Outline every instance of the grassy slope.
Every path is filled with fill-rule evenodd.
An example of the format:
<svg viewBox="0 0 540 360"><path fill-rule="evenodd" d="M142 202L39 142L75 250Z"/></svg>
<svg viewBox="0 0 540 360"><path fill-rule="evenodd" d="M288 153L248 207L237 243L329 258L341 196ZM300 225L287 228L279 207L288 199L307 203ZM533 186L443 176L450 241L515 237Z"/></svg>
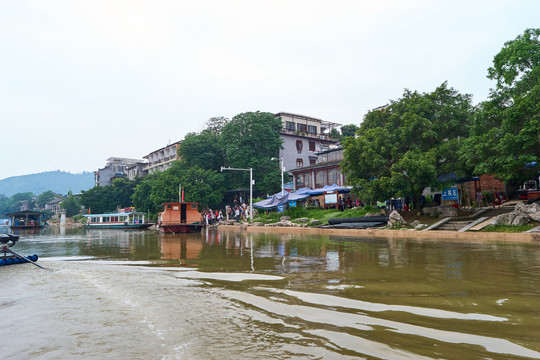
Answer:
<svg viewBox="0 0 540 360"><path fill-rule="evenodd" d="M301 207L289 208L282 214L278 215L275 211L271 212L267 215L260 211L258 216L253 221L259 221L267 223L277 222L279 216L289 216L293 220L299 218L307 218L311 220L319 220L323 224L327 224L329 219L334 218L363 217L368 213L380 213L379 209L367 206L365 208L359 209L350 209L343 211L339 211L335 209L324 210L317 208L308 209Z"/></svg>

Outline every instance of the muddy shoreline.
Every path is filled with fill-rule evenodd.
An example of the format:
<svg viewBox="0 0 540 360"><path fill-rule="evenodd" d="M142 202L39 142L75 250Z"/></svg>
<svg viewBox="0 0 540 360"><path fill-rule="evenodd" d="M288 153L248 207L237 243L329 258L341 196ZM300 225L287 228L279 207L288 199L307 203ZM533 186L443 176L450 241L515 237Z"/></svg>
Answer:
<svg viewBox="0 0 540 360"><path fill-rule="evenodd" d="M368 238L376 238L405 239L419 241L431 241L457 242L480 243L496 242L511 243L527 243L540 245L540 233L512 233L490 232L467 232L445 231L417 231L401 230L379 229L333 229L317 228L295 227L270 227L256 226L234 225L217 225L218 231L241 231L251 233L264 233L310 235L325 235Z"/></svg>

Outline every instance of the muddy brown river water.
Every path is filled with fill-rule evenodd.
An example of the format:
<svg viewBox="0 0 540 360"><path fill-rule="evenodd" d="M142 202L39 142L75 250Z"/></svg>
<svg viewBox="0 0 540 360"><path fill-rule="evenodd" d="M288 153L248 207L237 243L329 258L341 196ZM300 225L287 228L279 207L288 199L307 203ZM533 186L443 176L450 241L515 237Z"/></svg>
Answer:
<svg viewBox="0 0 540 360"><path fill-rule="evenodd" d="M292 234L255 234L243 232L207 230L200 234L161 235L154 231L93 230L52 228L36 233L23 233L13 250L26 255L37 253L46 271L27 263L0 267L2 278L0 309L2 343L1 358L12 359L398 359L540 359L540 246L532 244L484 244L461 242L445 242Z"/></svg>

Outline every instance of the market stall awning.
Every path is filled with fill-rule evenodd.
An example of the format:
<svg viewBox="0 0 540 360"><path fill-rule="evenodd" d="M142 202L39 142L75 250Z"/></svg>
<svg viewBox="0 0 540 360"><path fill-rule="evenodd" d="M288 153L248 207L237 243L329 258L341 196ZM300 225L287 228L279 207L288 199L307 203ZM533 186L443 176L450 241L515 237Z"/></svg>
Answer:
<svg viewBox="0 0 540 360"><path fill-rule="evenodd" d="M294 194L301 195L307 194L309 195L312 190L312 189L308 187L304 187L295 191Z"/></svg>
<svg viewBox="0 0 540 360"><path fill-rule="evenodd" d="M301 194L285 192L283 193L279 192L264 200L254 203L253 206L257 208L268 209L274 208L280 205L286 204L290 201L294 201L301 200L305 199L311 195L307 194Z"/></svg>
<svg viewBox="0 0 540 360"><path fill-rule="evenodd" d="M335 183L331 185L325 185L324 187L310 191L310 196L315 196L322 195L327 192L332 192L336 191L339 193L347 193L351 191L352 187L339 186Z"/></svg>

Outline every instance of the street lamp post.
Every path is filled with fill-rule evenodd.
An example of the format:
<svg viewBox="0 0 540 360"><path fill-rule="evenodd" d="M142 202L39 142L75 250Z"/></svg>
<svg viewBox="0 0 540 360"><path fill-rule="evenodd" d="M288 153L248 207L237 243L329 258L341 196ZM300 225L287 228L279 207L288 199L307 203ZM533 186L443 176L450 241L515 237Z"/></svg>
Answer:
<svg viewBox="0 0 540 360"><path fill-rule="evenodd" d="M278 160L280 161L281 175L281 194L283 197L284 193L284 170L285 170L283 161L283 157L279 158L280 159L272 157L271 160Z"/></svg>
<svg viewBox="0 0 540 360"><path fill-rule="evenodd" d="M249 213L250 217L250 221L254 220L253 219L253 214L252 197L253 179L252 172L252 168L246 169L237 168L225 167L221 166L221 171L227 170L228 171L249 171L250 173L250 209Z"/></svg>

